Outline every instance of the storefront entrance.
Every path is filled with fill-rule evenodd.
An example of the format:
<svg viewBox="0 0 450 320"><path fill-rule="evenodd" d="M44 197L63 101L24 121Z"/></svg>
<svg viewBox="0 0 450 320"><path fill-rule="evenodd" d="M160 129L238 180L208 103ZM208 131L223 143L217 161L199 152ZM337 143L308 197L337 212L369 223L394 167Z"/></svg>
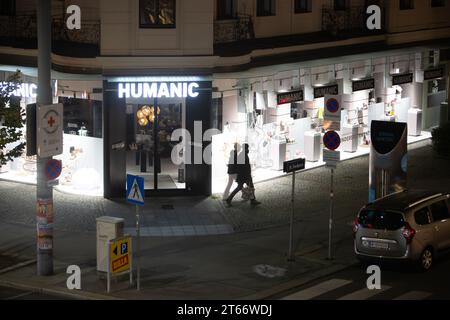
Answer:
<svg viewBox="0 0 450 320"><path fill-rule="evenodd" d="M125 78L113 78L103 83L104 106L103 110L104 128L104 197L109 198L125 198L126 189L126 174L132 174L142 176L145 182L146 196L183 195L203 195L207 196L211 194L211 165L201 160L197 163L190 155L203 154L212 141L202 140L206 131L211 128L212 83L208 81L200 81L179 77L167 77L162 81L158 78ZM194 137L200 138L200 143L193 142Z"/></svg>

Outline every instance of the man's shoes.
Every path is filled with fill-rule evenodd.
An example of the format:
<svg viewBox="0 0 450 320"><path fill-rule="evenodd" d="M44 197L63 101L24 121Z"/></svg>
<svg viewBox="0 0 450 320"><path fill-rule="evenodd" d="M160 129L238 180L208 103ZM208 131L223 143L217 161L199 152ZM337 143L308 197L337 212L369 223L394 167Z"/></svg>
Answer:
<svg viewBox="0 0 450 320"><path fill-rule="evenodd" d="M262 203L256 200L252 200L251 203L252 206L256 206L261 204Z"/></svg>
<svg viewBox="0 0 450 320"><path fill-rule="evenodd" d="M227 205L227 207L232 207L231 200L227 199L225 201Z"/></svg>

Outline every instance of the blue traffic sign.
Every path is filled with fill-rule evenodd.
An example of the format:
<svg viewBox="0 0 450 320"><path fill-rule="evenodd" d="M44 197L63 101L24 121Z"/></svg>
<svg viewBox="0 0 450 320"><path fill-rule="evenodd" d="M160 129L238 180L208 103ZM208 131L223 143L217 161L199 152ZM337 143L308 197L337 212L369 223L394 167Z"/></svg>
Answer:
<svg viewBox="0 0 450 320"><path fill-rule="evenodd" d="M130 175L127 175L127 190L126 194L127 202L131 203L132 204L144 206L144 180L142 177Z"/></svg>

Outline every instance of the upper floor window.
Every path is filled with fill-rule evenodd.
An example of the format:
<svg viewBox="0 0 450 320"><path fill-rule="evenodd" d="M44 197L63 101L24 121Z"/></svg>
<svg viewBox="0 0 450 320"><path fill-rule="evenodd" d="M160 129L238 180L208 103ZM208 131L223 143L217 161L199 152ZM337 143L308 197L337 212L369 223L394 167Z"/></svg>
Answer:
<svg viewBox="0 0 450 320"><path fill-rule="evenodd" d="M257 16L272 16L276 15L276 0L257 0Z"/></svg>
<svg viewBox="0 0 450 320"><path fill-rule="evenodd" d="M139 6L140 13L140 28L175 28L175 0L139 0L140 8Z"/></svg>
<svg viewBox="0 0 450 320"><path fill-rule="evenodd" d="M405 10L414 9L414 0L400 0L400 10Z"/></svg>
<svg viewBox="0 0 450 320"><path fill-rule="evenodd" d="M307 13L312 12L312 0L295 0L295 13Z"/></svg>
<svg viewBox="0 0 450 320"><path fill-rule="evenodd" d="M335 11L346 10L347 8L346 0L334 0L334 9Z"/></svg>
<svg viewBox="0 0 450 320"><path fill-rule="evenodd" d="M16 12L15 0L1 0L0 5L0 15L7 16L14 16Z"/></svg>
<svg viewBox="0 0 450 320"><path fill-rule="evenodd" d="M444 7L445 5L445 0L431 0L431 7Z"/></svg>
<svg viewBox="0 0 450 320"><path fill-rule="evenodd" d="M217 19L222 20L235 18L236 14L235 13L235 0L217 0Z"/></svg>

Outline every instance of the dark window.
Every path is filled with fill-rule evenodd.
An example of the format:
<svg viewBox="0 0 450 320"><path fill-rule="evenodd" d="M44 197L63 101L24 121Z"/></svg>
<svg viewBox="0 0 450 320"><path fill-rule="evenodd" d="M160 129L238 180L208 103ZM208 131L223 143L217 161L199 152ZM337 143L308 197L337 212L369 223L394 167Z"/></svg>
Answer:
<svg viewBox="0 0 450 320"><path fill-rule="evenodd" d="M431 211L433 219L435 222L444 220L449 219L450 219L450 214L449 210L445 201L438 201L430 206Z"/></svg>
<svg viewBox="0 0 450 320"><path fill-rule="evenodd" d="M414 217L415 215L415 220L418 225L426 225L430 223L430 219L428 206L415 212Z"/></svg>
<svg viewBox="0 0 450 320"><path fill-rule="evenodd" d="M63 111L64 113L63 121L64 125L64 133L69 134L102 138L102 102L94 100L63 97L59 97L59 103L62 103L64 107Z"/></svg>
<svg viewBox="0 0 450 320"><path fill-rule="evenodd" d="M414 0L400 0L400 10L405 10L414 9Z"/></svg>
<svg viewBox="0 0 450 320"><path fill-rule="evenodd" d="M175 28L175 0L140 0L140 28Z"/></svg>
<svg viewBox="0 0 450 320"><path fill-rule="evenodd" d="M7 16L14 16L16 12L16 9L15 0L1 0L0 3L0 15Z"/></svg>
<svg viewBox="0 0 450 320"><path fill-rule="evenodd" d="M334 0L334 10L337 11L345 10L347 9L346 0Z"/></svg>
<svg viewBox="0 0 450 320"><path fill-rule="evenodd" d="M387 211L377 210L365 210L360 213L359 220L360 225L364 228L376 229L385 230L397 230L405 226L404 216L400 213Z"/></svg>
<svg viewBox="0 0 450 320"><path fill-rule="evenodd" d="M431 7L444 7L445 5L445 0L431 0Z"/></svg>
<svg viewBox="0 0 450 320"><path fill-rule="evenodd" d="M231 19L235 17L235 0L217 0L217 18L220 20L227 19Z"/></svg>
<svg viewBox="0 0 450 320"><path fill-rule="evenodd" d="M276 0L257 0L257 16L272 16L276 15Z"/></svg>
<svg viewBox="0 0 450 320"><path fill-rule="evenodd" d="M310 0L295 0L295 13L307 13L312 12L312 1Z"/></svg>

